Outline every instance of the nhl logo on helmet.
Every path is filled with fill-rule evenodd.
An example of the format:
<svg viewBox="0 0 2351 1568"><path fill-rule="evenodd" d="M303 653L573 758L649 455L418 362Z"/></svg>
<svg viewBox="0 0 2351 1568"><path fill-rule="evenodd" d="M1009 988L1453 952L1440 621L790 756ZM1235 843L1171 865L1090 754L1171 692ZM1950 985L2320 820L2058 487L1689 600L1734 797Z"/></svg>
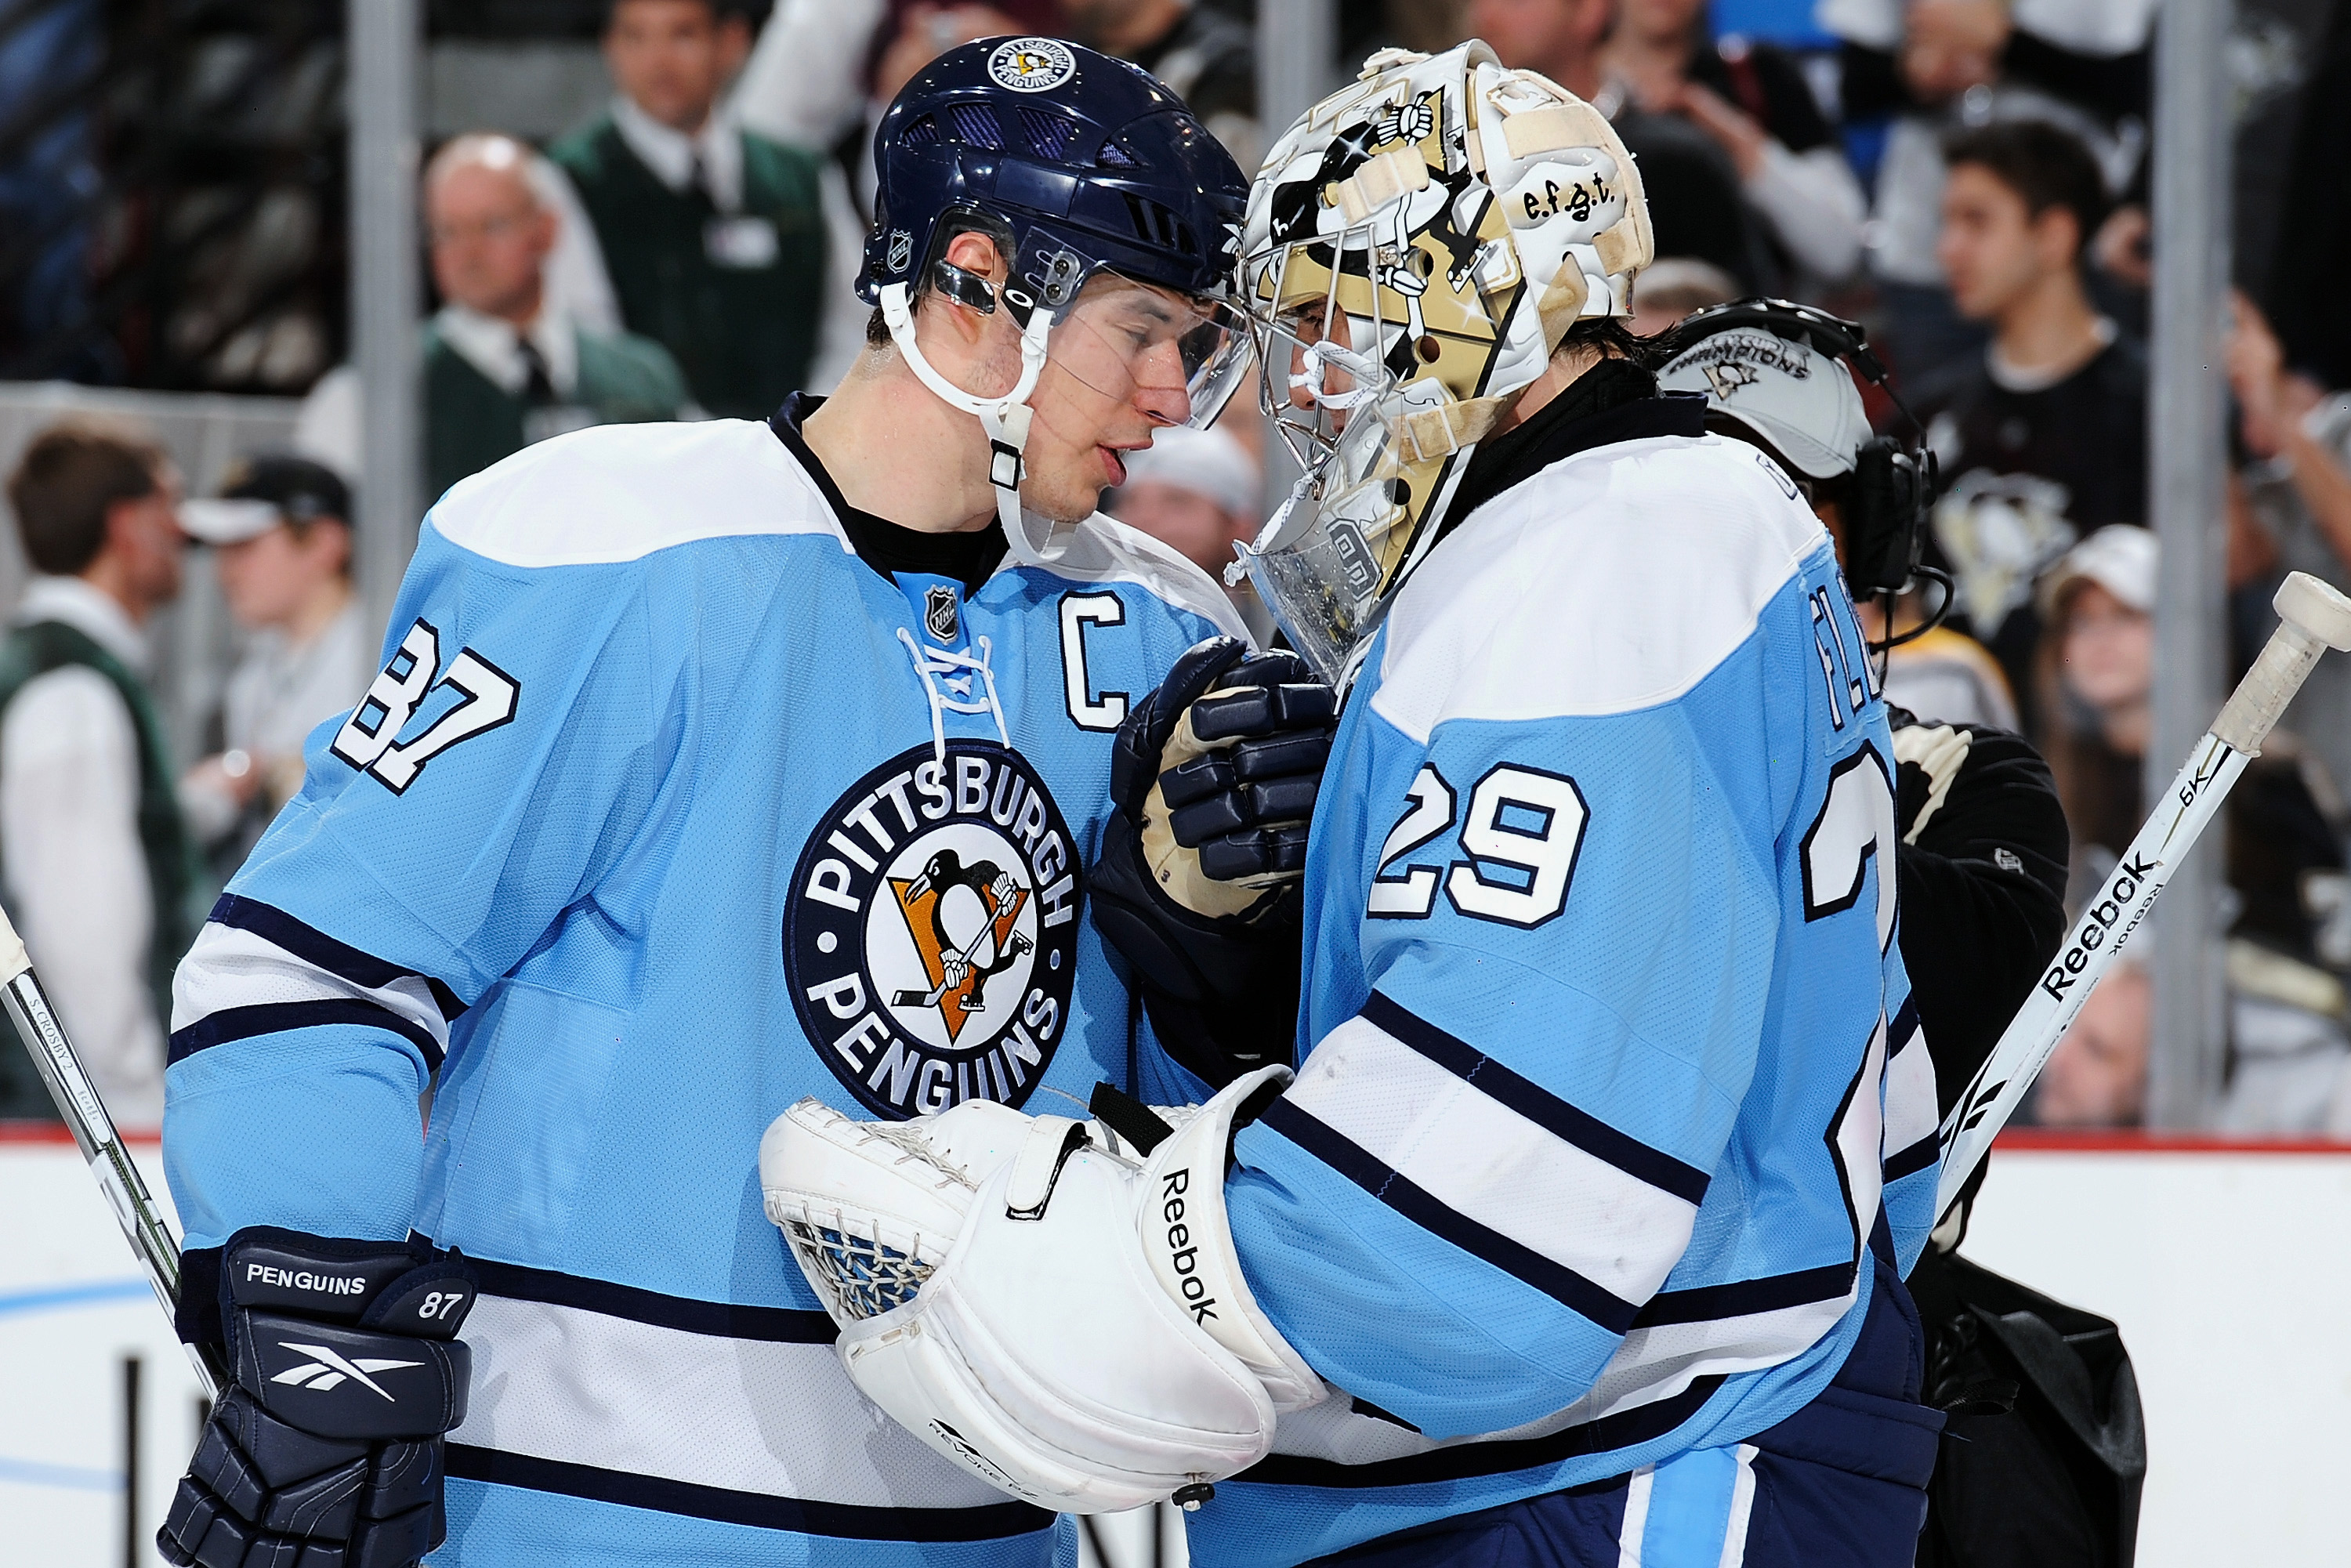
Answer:
<svg viewBox="0 0 2351 1568"><path fill-rule="evenodd" d="M1008 40L996 48L988 58L987 68L990 78L1008 89L1024 92L1042 92L1062 85L1076 75L1076 58L1069 47L1058 40L1037 36Z"/></svg>
<svg viewBox="0 0 2351 1568"><path fill-rule="evenodd" d="M949 739L943 763L929 744L912 748L860 778L816 822L792 876L781 951L799 1019L827 1065L863 1106L893 1119L935 1113L971 1098L1022 1105L1050 1065L1067 1019L1074 979L1081 887L1074 844L1063 817L1036 771L1016 752L994 743Z"/></svg>

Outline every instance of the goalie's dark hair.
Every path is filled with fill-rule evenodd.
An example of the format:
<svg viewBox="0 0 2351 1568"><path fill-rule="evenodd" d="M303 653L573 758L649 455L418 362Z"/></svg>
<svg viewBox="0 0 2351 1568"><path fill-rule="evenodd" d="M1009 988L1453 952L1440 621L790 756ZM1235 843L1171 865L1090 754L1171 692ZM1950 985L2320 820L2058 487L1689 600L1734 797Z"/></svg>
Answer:
<svg viewBox="0 0 2351 1568"><path fill-rule="evenodd" d="M1646 370L1656 371L1669 356L1660 350L1657 340L1635 334L1625 318L1608 317L1581 319L1574 322L1562 336L1560 348L1579 347L1595 350L1605 357L1625 359Z"/></svg>

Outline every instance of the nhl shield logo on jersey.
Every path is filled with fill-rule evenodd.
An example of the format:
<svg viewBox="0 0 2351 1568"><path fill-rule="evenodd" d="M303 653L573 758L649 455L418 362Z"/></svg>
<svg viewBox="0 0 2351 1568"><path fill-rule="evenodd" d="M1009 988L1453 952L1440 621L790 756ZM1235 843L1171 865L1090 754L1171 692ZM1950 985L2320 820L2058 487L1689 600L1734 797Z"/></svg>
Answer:
<svg viewBox="0 0 2351 1568"><path fill-rule="evenodd" d="M957 596L954 589L945 585L934 585L926 589L924 618L925 628L935 639L944 643L951 643L956 640L959 622L959 607Z"/></svg>
<svg viewBox="0 0 2351 1568"><path fill-rule="evenodd" d="M1073 986L1081 888L1072 840L1060 810L1037 774L1018 753L990 742L949 740L944 764L928 744L903 753L857 780L817 822L794 870L781 950L798 1015L824 1061L862 1104L887 1117L932 1113L967 1099L987 1098L1019 1107L1033 1092L1056 1051Z"/></svg>

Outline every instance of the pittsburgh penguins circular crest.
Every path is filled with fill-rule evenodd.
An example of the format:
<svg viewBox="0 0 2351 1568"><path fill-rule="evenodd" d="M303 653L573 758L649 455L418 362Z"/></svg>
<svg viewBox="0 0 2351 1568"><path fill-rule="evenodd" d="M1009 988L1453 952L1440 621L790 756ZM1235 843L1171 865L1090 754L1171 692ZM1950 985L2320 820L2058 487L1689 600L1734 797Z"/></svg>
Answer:
<svg viewBox="0 0 2351 1568"><path fill-rule="evenodd" d="M887 1118L931 1113L976 1097L1019 1107L1033 1092L1058 1048L1073 989L1081 886L1074 843L1061 813L1035 770L1018 753L988 741L949 740L943 764L930 744L911 748L859 779L817 821L795 868L782 929L782 958L799 1017L820 1057L862 1105Z"/></svg>
<svg viewBox="0 0 2351 1568"><path fill-rule="evenodd" d="M1076 75L1075 55L1061 41L1037 36L1008 40L996 48L989 57L987 68L992 79L1008 89L1023 92L1041 92L1061 86Z"/></svg>

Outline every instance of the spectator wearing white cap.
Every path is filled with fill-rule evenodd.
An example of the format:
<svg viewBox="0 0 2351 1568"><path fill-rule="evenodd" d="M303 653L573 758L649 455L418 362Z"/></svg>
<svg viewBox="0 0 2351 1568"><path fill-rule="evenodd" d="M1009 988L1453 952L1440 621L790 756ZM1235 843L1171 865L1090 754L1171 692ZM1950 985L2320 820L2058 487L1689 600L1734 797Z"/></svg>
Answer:
<svg viewBox="0 0 2351 1568"><path fill-rule="evenodd" d="M2220 1124L2239 1133L2311 1133L2351 1127L2351 1045L2341 955L2328 956L2307 894L2316 879L2342 875L2341 807L2330 779L2292 733L2278 728L2267 739L2226 804L2227 878L2238 909L2226 945L2231 1066ZM2151 734L2158 541L2144 528L2115 524L2093 533L2045 573L2039 591L2052 636L2046 654L2064 701L2056 706L2079 732L2060 737L2051 751L2075 840L2075 898L2101 882L2144 818L2143 760ZM2127 988L2095 1017L2089 1009L2053 1057L2037 1111L2051 1124L2118 1124L2135 1120L2143 1099L2145 1009L2128 1005Z"/></svg>
<svg viewBox="0 0 2351 1568"><path fill-rule="evenodd" d="M1157 431L1151 447L1126 455L1127 481L1112 497L1110 514L1179 551L1224 586L1261 645L1271 632L1271 618L1251 588L1226 583L1224 570L1237 559L1236 545L1254 538L1259 525L1262 480L1256 458L1221 425L1205 429L1172 428Z"/></svg>
<svg viewBox="0 0 2351 1568"><path fill-rule="evenodd" d="M249 639L226 686L222 715L222 749L191 768L180 786L183 808L200 841L215 848L216 859L233 866L269 819L300 788L305 737L323 720L348 713L363 694L375 670L376 640L363 605L352 590L349 490L330 468L298 456L268 453L243 460L232 470L218 499L186 502L181 514L186 533L214 550L215 568L229 611Z"/></svg>
<svg viewBox="0 0 2351 1568"><path fill-rule="evenodd" d="M1902 946L1913 999L1930 1044L1939 1103L1947 1114L2045 967L2064 932L2062 896L2068 869L2064 812L2043 760L2022 737L1985 720L1991 695L2005 700L1990 656L1955 634L1931 634L1890 652L1890 664L1876 667L1885 622L1866 587L1907 572L1924 523L1924 502L1917 484L1904 487L1900 474L1917 475L1915 455L1871 433L1853 372L1885 374L1858 324L1782 300L1748 299L1693 313L1660 345L1667 358L1657 382L1665 392L1704 397L1709 431L1759 448L1782 484L1802 492L1834 541L1840 566L1865 586L1859 611L1868 648L1857 651L1823 642L1824 662L1843 665L1863 656L1884 674L1897 786ZM1896 608L1897 623L1916 623L1916 605Z"/></svg>
<svg viewBox="0 0 2351 1568"><path fill-rule="evenodd" d="M2043 644L2062 703L2053 705L2052 757L2074 837L2078 878L2094 849L2115 856L2126 847L2143 819L2141 773L2151 730L2157 543L2145 528L2113 523L2091 534L2043 575L2039 589L2044 623L2054 632Z"/></svg>

